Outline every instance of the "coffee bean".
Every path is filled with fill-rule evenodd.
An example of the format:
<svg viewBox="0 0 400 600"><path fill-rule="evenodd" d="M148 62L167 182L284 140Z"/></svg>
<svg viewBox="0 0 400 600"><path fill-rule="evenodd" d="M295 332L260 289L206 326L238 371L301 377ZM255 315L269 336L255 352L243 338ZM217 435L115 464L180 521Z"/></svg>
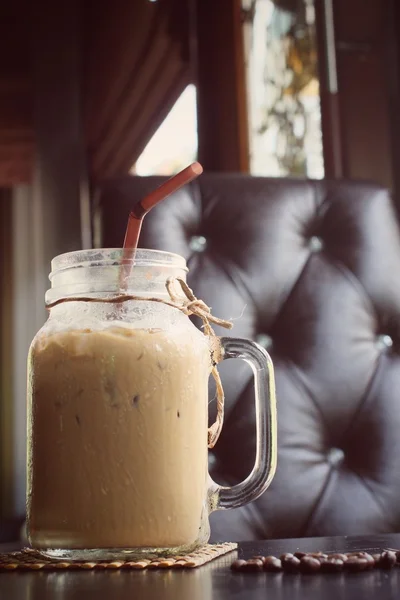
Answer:
<svg viewBox="0 0 400 600"><path fill-rule="evenodd" d="M283 570L286 572L295 573L293 572L298 572L300 565L300 560L293 555L292 555L282 559L281 559Z"/></svg>
<svg viewBox="0 0 400 600"><path fill-rule="evenodd" d="M294 556L299 559L303 559L302 558L307 556L307 553L306 552L302 552L298 551L294 553Z"/></svg>
<svg viewBox="0 0 400 600"><path fill-rule="evenodd" d="M372 562L374 560L371 554L365 551L361 551L363 552L359 552L359 556L366 559L368 562Z"/></svg>
<svg viewBox="0 0 400 600"><path fill-rule="evenodd" d="M321 567L321 564L319 560L310 556L303 556L300 561L300 568L301 572L306 573L315 573L319 571Z"/></svg>
<svg viewBox="0 0 400 600"><path fill-rule="evenodd" d="M368 568L372 569L375 565L375 561L371 554L368 553L364 551L359 551L355 556L366 560L368 564Z"/></svg>
<svg viewBox="0 0 400 600"><path fill-rule="evenodd" d="M245 560L238 559L231 564L231 570L236 571L241 571L246 562Z"/></svg>
<svg viewBox="0 0 400 600"><path fill-rule="evenodd" d="M328 554L320 552L316 552L314 553L309 553L308 556L310 556L319 560L322 560L328 558Z"/></svg>
<svg viewBox="0 0 400 600"><path fill-rule="evenodd" d="M323 559L321 562L321 572L328 573L337 573L343 571L344 561L338 558L326 558L328 559Z"/></svg>
<svg viewBox="0 0 400 600"><path fill-rule="evenodd" d="M381 555L378 565L381 568L387 570L391 569L395 565L397 560L396 553L392 551L384 551Z"/></svg>
<svg viewBox="0 0 400 600"><path fill-rule="evenodd" d="M355 556L349 556L348 560L344 564L344 569L351 572L358 572L366 570L370 567L370 563L366 558Z"/></svg>
<svg viewBox="0 0 400 600"><path fill-rule="evenodd" d="M260 560L264 563L266 557L262 555L255 555L257 556L253 556L252 559L256 560Z"/></svg>
<svg viewBox="0 0 400 600"><path fill-rule="evenodd" d="M264 562L264 566L263 564L264 571L273 572L278 572L282 571L282 563L280 559L274 556L266 556Z"/></svg>
<svg viewBox="0 0 400 600"><path fill-rule="evenodd" d="M335 553L333 554L329 554L328 557L330 559L338 559L343 561L343 562L347 561L348 557L346 554L342 553Z"/></svg>
<svg viewBox="0 0 400 600"><path fill-rule="evenodd" d="M253 559L249 559L240 569L244 572L259 572L263 570L263 563L261 560Z"/></svg>
<svg viewBox="0 0 400 600"><path fill-rule="evenodd" d="M283 561L289 558L291 558L295 555L292 553L285 553L280 556L281 561Z"/></svg>
<svg viewBox="0 0 400 600"><path fill-rule="evenodd" d="M379 567L379 563L380 561L381 555L380 553L376 553L371 555L374 560L374 565L375 567Z"/></svg>
<svg viewBox="0 0 400 600"><path fill-rule="evenodd" d="M356 552L351 552L347 553L348 558L353 557L364 558L370 562L371 562L372 557L373 556L365 551L354 551Z"/></svg>
<svg viewBox="0 0 400 600"><path fill-rule="evenodd" d="M375 567L375 560L371 554L368 553L367 552L365 557L369 564L369 568L372 569Z"/></svg>
<svg viewBox="0 0 400 600"><path fill-rule="evenodd" d="M365 559L368 563L372 563L373 559L372 556L364 551L357 551L355 552L351 552L347 553L347 555L348 559L352 558L356 558Z"/></svg>

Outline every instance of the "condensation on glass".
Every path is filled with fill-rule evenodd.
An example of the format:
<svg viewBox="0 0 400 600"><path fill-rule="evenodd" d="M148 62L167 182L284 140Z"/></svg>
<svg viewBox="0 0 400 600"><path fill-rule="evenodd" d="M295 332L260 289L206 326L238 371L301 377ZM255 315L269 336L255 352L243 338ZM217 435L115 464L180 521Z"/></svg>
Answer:
<svg viewBox="0 0 400 600"><path fill-rule="evenodd" d="M319 85L317 66L317 56L314 0L242 0L248 86L249 123L250 133L250 170L253 175L282 176L294 176L320 178L324 176Z"/></svg>

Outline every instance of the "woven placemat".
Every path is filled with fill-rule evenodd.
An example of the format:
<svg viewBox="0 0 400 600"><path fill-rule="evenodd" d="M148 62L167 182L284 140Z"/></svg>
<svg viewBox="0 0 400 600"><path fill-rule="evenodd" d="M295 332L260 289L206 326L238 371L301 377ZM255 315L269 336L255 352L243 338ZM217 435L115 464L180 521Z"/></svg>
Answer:
<svg viewBox="0 0 400 600"><path fill-rule="evenodd" d="M94 570L117 569L135 569L139 570L148 569L158 569L181 568L185 569L198 567L237 549L237 543L226 542L221 544L208 544L187 555L164 558L157 558L149 560L142 559L122 561L80 562L74 561L56 560L42 555L39 551L29 548L25 548L20 551L5 553L0 553L0 571L31 570Z"/></svg>

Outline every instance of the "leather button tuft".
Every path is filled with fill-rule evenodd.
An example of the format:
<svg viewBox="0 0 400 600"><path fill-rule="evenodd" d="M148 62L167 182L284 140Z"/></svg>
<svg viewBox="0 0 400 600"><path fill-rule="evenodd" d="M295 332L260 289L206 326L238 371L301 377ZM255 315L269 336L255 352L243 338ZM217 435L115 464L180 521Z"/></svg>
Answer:
<svg viewBox="0 0 400 600"><path fill-rule="evenodd" d="M376 344L378 348L379 349L383 351L384 350L390 348L393 346L393 340L390 335L385 334L377 335Z"/></svg>
<svg viewBox="0 0 400 600"><path fill-rule="evenodd" d="M312 236L309 240L308 246L309 245L310 252L319 252L324 249L324 244L323 240L319 237L315 236Z"/></svg>
<svg viewBox="0 0 400 600"><path fill-rule="evenodd" d="M189 245L190 249L194 252L198 252L198 253L202 252L206 249L207 245L207 241L205 237L203 236L193 236L190 238Z"/></svg>
<svg viewBox="0 0 400 600"><path fill-rule="evenodd" d="M342 449L338 448L331 448L327 453L327 462L333 466L334 467L338 467L344 460L344 452Z"/></svg>
<svg viewBox="0 0 400 600"><path fill-rule="evenodd" d="M273 342L272 337L266 334L261 333L257 335L255 339L256 343L257 343L266 350L270 350L272 348Z"/></svg>

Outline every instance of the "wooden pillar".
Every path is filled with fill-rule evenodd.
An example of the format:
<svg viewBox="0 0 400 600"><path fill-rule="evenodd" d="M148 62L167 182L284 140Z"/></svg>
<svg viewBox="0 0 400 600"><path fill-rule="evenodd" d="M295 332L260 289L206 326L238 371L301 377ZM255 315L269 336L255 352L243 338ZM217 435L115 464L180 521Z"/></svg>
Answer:
<svg viewBox="0 0 400 600"><path fill-rule="evenodd" d="M35 106L36 161L34 183L34 200L36 204L38 218L34 226L42 232L39 249L45 272L49 269L50 260L57 254L90 246L90 217L86 161L81 112L83 14L82 3L78 0L59 3L48 0L40 0L32 5Z"/></svg>
<svg viewBox="0 0 400 600"><path fill-rule="evenodd" d="M344 169L343 160L343 144L341 126L339 103L335 29L333 4L333 0L316 0L315 4L316 12L317 38L319 65L320 98L321 104L321 122L325 178L342 178Z"/></svg>
<svg viewBox="0 0 400 600"><path fill-rule="evenodd" d="M249 172L249 143L243 36L241 18L241 0L196 0L197 66L198 130L199 143L198 152L199 160L207 171L226 171Z"/></svg>
<svg viewBox="0 0 400 600"><path fill-rule="evenodd" d="M399 167L400 163L400 90L400 5L398 0L389 0L389 8L387 16L389 33L389 37L387 51L387 74L389 86L389 97L391 116L392 152L393 189L397 211L400 215L400 171Z"/></svg>
<svg viewBox="0 0 400 600"><path fill-rule="evenodd" d="M315 0L317 12L317 28L319 35L319 57L321 88L322 127L323 133L325 168L325 176L373 180L393 190L395 186L395 170L393 166L393 153L395 130L395 122L398 118L398 91L396 57L395 11L398 3L394 0L345 0Z"/></svg>

